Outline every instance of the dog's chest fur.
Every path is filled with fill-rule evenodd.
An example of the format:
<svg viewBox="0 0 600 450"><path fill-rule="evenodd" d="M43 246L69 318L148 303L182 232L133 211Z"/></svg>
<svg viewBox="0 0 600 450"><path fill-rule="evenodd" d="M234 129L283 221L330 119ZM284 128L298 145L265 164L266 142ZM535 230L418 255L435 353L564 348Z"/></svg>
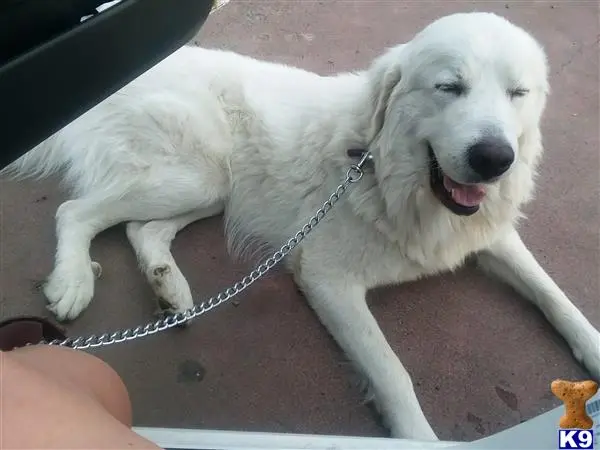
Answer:
<svg viewBox="0 0 600 450"><path fill-rule="evenodd" d="M378 184L372 174L367 174L359 183L350 185L346 196L340 200L292 257L288 265L298 276L305 264L323 268L325 274L330 268L334 274L346 273L360 279L365 286L370 287L403 282L457 268L469 255L488 246L499 232L514 221L516 209L512 208L493 210L486 208L473 216L466 218L455 216L436 200L425 185L397 186L399 194L404 190L408 192L396 217L390 217ZM319 156L311 155L301 162L292 157L284 162L276 158L267 159L264 144L260 150L250 145L232 159L232 170L234 181L228 211L228 235L233 245L234 253L243 253L254 244L267 242L270 248L277 248L294 235L310 218L342 180L350 160L334 161Z"/></svg>

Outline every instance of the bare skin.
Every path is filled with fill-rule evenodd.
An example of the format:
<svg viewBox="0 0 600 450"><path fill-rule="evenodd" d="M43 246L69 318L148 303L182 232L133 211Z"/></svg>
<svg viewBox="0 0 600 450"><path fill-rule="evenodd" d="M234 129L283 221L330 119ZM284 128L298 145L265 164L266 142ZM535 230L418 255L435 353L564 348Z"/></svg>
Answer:
<svg viewBox="0 0 600 450"><path fill-rule="evenodd" d="M70 349L44 346L32 346L7 352L0 352L0 448L17 449L157 449L160 448L132 431L132 411L128 393L122 381L115 371L99 359L91 355Z"/></svg>

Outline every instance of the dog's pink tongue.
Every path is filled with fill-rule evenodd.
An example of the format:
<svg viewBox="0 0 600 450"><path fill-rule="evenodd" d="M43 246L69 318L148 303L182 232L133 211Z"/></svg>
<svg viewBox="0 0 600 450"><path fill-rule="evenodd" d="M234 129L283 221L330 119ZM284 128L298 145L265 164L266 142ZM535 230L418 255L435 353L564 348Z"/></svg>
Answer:
<svg viewBox="0 0 600 450"><path fill-rule="evenodd" d="M444 186L451 195L453 200L457 203L463 206L470 207L476 206L480 204L486 195L486 191L484 186L476 184L474 185L466 185L455 182L445 175L443 179Z"/></svg>

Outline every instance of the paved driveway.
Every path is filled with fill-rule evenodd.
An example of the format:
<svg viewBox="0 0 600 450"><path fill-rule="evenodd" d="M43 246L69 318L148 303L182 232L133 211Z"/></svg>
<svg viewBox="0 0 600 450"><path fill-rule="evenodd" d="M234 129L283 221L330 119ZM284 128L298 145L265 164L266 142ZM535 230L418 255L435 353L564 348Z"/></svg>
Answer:
<svg viewBox="0 0 600 450"><path fill-rule="evenodd" d="M326 73L362 68L385 47L407 39L428 22L446 13L478 9L498 12L531 30L544 44L550 57L553 91L544 122L546 154L541 173L537 199L527 210L529 219L522 227L524 238L540 261L596 326L600 326L598 179L599 172L598 111L598 2L556 2L298 1L233 1L213 15L195 41L207 46L225 48ZM384 436L371 410L362 403L348 364L298 293L288 275L278 273L254 287L236 303L220 308L187 329L100 351L100 355L114 365L131 389L137 425ZM414 378L424 410L442 439L471 440L504 429L558 405L547 384L556 377L581 378L587 375L574 361L566 345L536 311L511 290L468 268L457 273L371 293L371 304L377 319ZM37 285L51 269L54 248L53 211L64 198L53 180L40 183L1 181L0 282L2 317L18 314L45 314L44 302ZM93 242L93 257L103 264L104 276L97 286L97 297L85 314L69 327L72 334L99 332L145 322L153 316L151 293L139 272L121 226L104 233ZM246 267L232 264L225 253L220 217L190 226L174 242L174 253L198 298L214 294L245 274Z"/></svg>

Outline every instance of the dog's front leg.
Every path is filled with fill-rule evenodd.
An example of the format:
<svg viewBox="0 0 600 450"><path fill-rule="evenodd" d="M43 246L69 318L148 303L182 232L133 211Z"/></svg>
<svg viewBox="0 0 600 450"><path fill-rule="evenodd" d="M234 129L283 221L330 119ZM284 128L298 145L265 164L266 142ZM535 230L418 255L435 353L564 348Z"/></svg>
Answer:
<svg viewBox="0 0 600 450"><path fill-rule="evenodd" d="M479 263L486 270L502 279L535 304L564 338L573 350L574 355L581 363L585 365L595 379L600 381L600 334L581 312L569 299L540 265L522 241L516 230L512 229L492 246L478 256Z"/></svg>
<svg viewBox="0 0 600 450"><path fill-rule="evenodd" d="M352 281L342 280L338 277L324 277L322 273L308 277L304 271L301 280L297 280L312 307L334 338L367 379L373 392L380 411L390 430L393 437L411 438L422 440L438 440L424 415L417 399L410 376L392 350L367 305L365 298L366 290Z"/></svg>

